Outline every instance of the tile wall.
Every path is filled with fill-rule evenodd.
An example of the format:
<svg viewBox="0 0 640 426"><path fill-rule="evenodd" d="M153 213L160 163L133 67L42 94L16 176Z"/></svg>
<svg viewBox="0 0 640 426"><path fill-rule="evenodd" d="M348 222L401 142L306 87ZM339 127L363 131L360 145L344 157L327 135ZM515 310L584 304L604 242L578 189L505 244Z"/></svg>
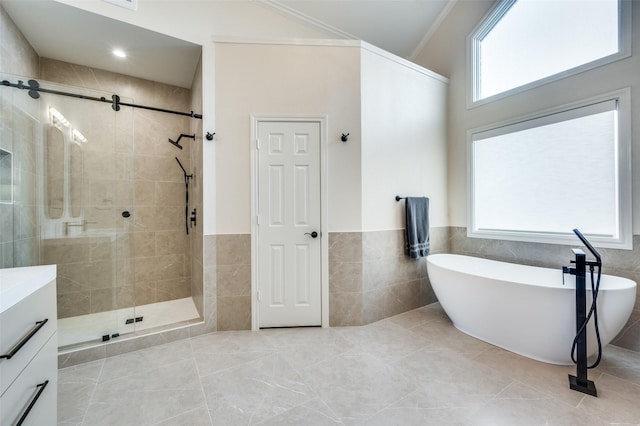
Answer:
<svg viewBox="0 0 640 426"><path fill-rule="evenodd" d="M232 330L251 330L251 234L232 234L215 236L216 245L215 268L217 296L217 327L219 331Z"/></svg>
<svg viewBox="0 0 640 426"><path fill-rule="evenodd" d="M426 258L410 259L404 255L404 230L399 230L356 233L330 233L329 238L329 248L330 326L363 325L437 301L427 277ZM448 252L448 227L431 228L431 253Z"/></svg>
<svg viewBox="0 0 640 426"><path fill-rule="evenodd" d="M405 256L403 250L404 238L402 230L391 231L336 233L329 233L329 326L349 326L366 324L431 303L436 300L428 280L425 259L412 260ZM216 273L217 313L217 330L246 330L251 328L251 236L247 234L215 235L216 243L215 267L210 271ZM432 232L432 252L447 251L448 236L446 228L434 228Z"/></svg>

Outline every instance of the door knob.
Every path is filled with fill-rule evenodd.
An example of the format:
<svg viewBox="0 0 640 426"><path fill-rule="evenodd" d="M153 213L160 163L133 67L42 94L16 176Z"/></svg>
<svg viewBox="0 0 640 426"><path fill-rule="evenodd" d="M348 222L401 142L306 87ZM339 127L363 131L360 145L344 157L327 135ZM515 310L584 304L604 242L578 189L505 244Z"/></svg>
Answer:
<svg viewBox="0 0 640 426"><path fill-rule="evenodd" d="M309 235L313 238L317 238L318 234L316 231L314 231L310 233L306 233L303 235Z"/></svg>

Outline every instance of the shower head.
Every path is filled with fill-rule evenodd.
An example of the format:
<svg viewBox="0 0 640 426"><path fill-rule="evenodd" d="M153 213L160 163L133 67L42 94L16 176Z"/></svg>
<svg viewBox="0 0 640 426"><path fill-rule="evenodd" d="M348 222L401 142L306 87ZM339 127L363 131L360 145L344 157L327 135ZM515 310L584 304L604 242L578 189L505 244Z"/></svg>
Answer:
<svg viewBox="0 0 640 426"><path fill-rule="evenodd" d="M177 140L178 141L173 141L173 140L169 138L168 141L172 144L180 149L184 149L183 148L180 144L180 140L184 137L194 139L195 141L195 134L191 135L185 134L180 134L180 135Z"/></svg>
<svg viewBox="0 0 640 426"><path fill-rule="evenodd" d="M184 149L183 148L177 141L173 141L173 140L169 138L168 141L175 146L180 149Z"/></svg>

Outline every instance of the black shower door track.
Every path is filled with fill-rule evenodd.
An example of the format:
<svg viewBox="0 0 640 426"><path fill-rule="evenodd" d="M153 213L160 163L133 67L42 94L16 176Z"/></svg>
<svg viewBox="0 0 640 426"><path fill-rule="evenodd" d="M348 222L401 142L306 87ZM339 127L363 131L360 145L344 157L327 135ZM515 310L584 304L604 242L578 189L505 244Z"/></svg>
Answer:
<svg viewBox="0 0 640 426"><path fill-rule="evenodd" d="M188 112L183 112L135 104L122 102L120 96L116 94L112 95L110 100L105 97L94 97L78 94L54 90L42 88L36 80L30 79L26 85L20 80L16 83L12 83L7 80L2 80L2 85L19 89L27 90L30 97L37 99L40 97L39 92L41 92L70 97L106 103L110 103L114 111L119 111L121 106L125 106L179 115L186 116L197 119L202 119L202 114L197 114L192 111Z"/></svg>

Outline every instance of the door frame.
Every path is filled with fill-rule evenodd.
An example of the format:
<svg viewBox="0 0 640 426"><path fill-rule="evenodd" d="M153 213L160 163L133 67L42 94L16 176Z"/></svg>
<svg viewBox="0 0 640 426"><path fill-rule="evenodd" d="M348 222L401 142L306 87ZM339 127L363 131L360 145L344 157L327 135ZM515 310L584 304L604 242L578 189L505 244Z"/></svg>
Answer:
<svg viewBox="0 0 640 426"><path fill-rule="evenodd" d="M307 122L318 123L320 127L320 201L321 285L321 325L324 329L329 326L329 302L328 245L328 166L327 162L328 154L328 115L273 115L251 114L251 123L250 149L251 155L251 284L251 327L254 331L259 330L259 305L257 301L258 287L258 239L257 224L258 190L259 186L258 177L258 157L257 153L258 125L262 122Z"/></svg>

